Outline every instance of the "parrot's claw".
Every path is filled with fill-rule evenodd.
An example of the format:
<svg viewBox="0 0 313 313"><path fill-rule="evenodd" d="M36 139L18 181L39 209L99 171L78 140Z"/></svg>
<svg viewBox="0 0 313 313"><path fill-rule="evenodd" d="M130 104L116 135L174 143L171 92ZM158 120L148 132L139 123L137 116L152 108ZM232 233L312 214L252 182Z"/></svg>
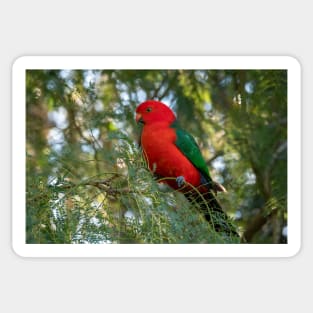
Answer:
<svg viewBox="0 0 313 313"><path fill-rule="evenodd" d="M180 189L186 182L184 176L178 176L176 179L177 184Z"/></svg>

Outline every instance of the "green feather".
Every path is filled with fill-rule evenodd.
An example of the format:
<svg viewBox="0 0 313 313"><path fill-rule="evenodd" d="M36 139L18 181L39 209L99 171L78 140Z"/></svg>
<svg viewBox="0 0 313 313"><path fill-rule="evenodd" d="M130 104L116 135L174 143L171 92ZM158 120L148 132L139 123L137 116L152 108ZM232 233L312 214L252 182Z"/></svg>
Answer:
<svg viewBox="0 0 313 313"><path fill-rule="evenodd" d="M180 128L178 123L175 121L171 126L176 132L176 139L175 144L180 150L189 160L200 172L205 179L208 183L212 182L208 169L206 162L203 157L201 153L200 149L194 138L187 132Z"/></svg>

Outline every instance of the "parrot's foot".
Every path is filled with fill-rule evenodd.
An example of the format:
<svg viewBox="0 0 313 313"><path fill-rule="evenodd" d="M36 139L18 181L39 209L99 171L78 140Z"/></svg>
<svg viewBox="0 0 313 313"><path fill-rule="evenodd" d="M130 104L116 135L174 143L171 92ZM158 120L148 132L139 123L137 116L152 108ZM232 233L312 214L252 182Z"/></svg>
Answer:
<svg viewBox="0 0 313 313"><path fill-rule="evenodd" d="M178 176L176 179L177 184L180 189L186 182L184 176Z"/></svg>

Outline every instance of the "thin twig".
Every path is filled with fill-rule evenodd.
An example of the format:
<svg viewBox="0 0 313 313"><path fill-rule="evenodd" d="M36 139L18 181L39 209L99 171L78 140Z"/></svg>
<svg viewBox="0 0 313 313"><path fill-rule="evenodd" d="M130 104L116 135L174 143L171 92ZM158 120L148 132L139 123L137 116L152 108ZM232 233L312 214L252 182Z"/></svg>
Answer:
<svg viewBox="0 0 313 313"><path fill-rule="evenodd" d="M54 188L63 189L70 189L82 186L91 186L96 187L100 190L112 196L115 196L121 194L130 193L131 191L128 187L122 188L113 188L110 183L116 178L121 175L115 174L109 178L101 180L89 180L84 182L76 183L78 184L72 183L61 184L53 186Z"/></svg>

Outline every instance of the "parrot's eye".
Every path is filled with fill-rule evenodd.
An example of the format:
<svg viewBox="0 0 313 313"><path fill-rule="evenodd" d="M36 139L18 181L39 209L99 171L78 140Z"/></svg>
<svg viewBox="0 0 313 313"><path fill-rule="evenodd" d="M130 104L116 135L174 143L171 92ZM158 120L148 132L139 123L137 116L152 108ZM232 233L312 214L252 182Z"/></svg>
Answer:
<svg viewBox="0 0 313 313"><path fill-rule="evenodd" d="M147 112L151 112L152 110L151 106L150 108L149 106L146 110Z"/></svg>

